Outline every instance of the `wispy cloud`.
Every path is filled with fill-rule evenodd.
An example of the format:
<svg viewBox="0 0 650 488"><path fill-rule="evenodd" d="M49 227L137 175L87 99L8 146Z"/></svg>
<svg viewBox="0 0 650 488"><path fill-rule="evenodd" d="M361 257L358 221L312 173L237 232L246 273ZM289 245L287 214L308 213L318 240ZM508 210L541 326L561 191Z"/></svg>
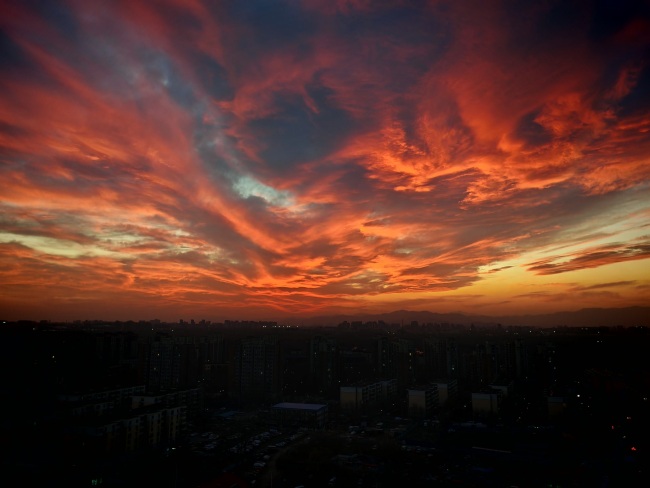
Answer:
<svg viewBox="0 0 650 488"><path fill-rule="evenodd" d="M624 261L647 259L650 255L650 244L646 242L635 245L610 245L597 248L592 248L583 250L572 255L563 255L545 259L527 265L529 270L539 274L555 274L568 272L586 268L591 268Z"/></svg>

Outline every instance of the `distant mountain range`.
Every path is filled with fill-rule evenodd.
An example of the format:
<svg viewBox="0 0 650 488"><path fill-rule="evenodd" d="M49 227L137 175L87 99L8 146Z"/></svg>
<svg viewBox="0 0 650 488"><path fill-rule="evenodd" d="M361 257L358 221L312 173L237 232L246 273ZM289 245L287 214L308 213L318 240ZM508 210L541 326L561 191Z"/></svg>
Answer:
<svg viewBox="0 0 650 488"><path fill-rule="evenodd" d="M581 327L586 326L650 326L650 307L627 307L625 308L588 308L574 311L539 314L496 316L477 315L460 313L437 313L426 311L417 311L401 310L380 314L336 315L313 317L298 317L283 319L284 323L307 326L334 326L346 321L377 322L381 321L391 324L402 324L407 325L416 320L419 324L438 323L486 325L512 325L542 327L567 326Z"/></svg>

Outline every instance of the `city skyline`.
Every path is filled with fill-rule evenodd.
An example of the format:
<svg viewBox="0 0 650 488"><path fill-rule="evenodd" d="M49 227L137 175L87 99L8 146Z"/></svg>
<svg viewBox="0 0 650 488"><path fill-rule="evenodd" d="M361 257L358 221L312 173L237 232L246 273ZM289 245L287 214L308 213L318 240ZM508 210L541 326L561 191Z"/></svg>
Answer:
<svg viewBox="0 0 650 488"><path fill-rule="evenodd" d="M0 21L0 182L0 319L17 320L232 318L252 319L385 313L401 309L491 315L540 314L583 309L646 306L650 301L650 63L650 13L642 2L549 2L539 5L472 2L267 1L239 2L164 1L160 2L0 2L4 14Z"/></svg>

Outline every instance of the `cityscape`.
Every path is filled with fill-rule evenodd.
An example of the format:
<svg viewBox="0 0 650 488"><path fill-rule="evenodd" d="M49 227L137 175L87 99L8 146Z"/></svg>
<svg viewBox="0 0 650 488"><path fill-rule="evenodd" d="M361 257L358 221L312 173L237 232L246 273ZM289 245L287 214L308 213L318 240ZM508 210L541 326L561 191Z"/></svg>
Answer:
<svg viewBox="0 0 650 488"><path fill-rule="evenodd" d="M23 486L186 487L312 487L470 486L503 487L645 486L648 480L650 367L644 358L650 344L649 326L543 327L438 323L401 323L345 321L336 325L300 327L269 321L227 321L221 324L203 320L106 322L97 320L72 323L5 322L1 330L4 419L2 429L3 483L10 485L18 479Z"/></svg>
<svg viewBox="0 0 650 488"><path fill-rule="evenodd" d="M0 0L0 303L1 487L354 488L368 487L623 488L650 486L650 360L650 5L642 0L161 0Z"/></svg>

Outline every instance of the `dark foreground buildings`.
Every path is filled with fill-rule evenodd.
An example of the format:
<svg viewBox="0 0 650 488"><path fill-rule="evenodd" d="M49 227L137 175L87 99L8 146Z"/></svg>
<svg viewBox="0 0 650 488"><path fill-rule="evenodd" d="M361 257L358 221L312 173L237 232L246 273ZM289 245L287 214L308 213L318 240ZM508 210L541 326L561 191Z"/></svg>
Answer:
<svg viewBox="0 0 650 488"><path fill-rule="evenodd" d="M646 328L577 328L471 327L435 324L409 325L345 323L340 326L308 329L283 327L273 322L214 324L109 323L95 322L78 324L6 323L0 331L3 418L0 433L4 487L17 476L26 486L219 486L217 480L235 480L241 486L392 486L399 480L412 486L642 486L647 477L648 432L645 419L650 408L650 367L644 358L650 342Z"/></svg>

